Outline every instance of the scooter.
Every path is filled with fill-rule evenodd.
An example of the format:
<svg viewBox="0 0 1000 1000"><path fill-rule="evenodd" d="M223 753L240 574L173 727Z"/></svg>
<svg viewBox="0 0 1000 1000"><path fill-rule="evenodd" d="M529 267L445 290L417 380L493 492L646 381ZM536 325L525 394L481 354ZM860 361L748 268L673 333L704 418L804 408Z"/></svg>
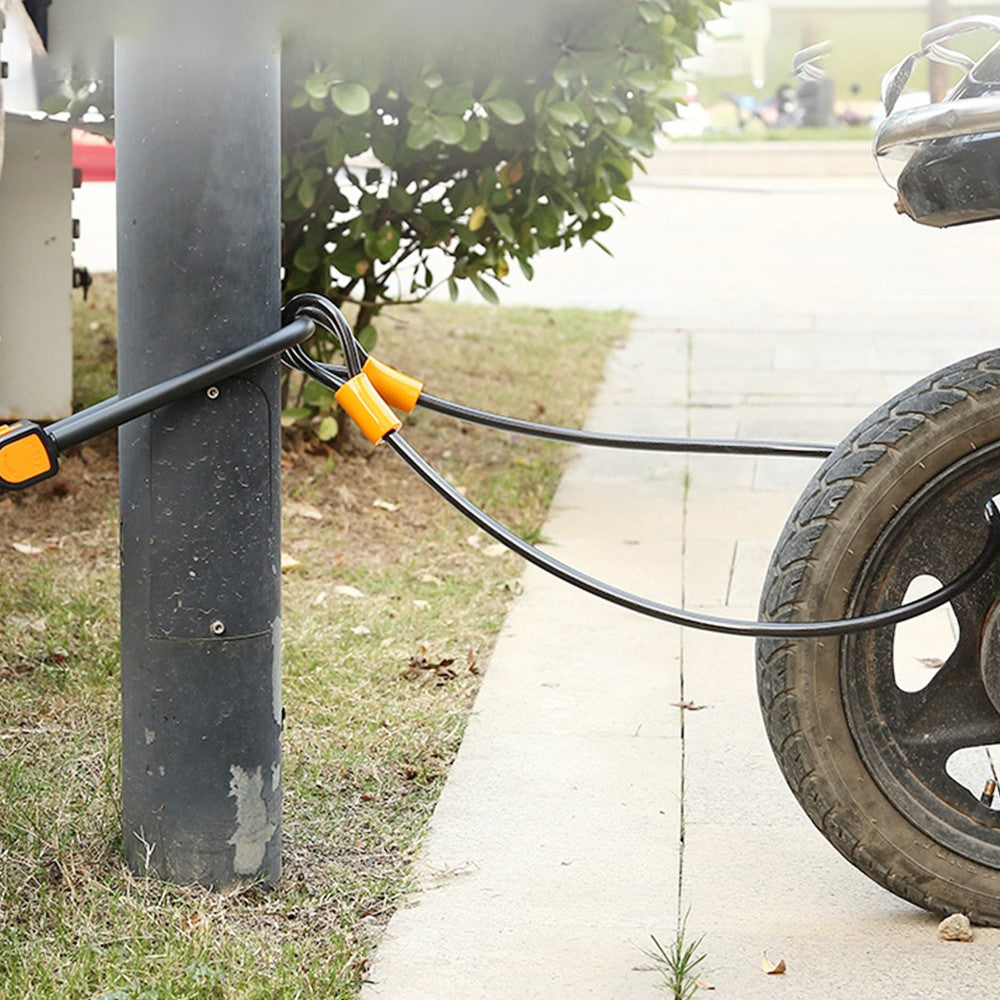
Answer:
<svg viewBox="0 0 1000 1000"><path fill-rule="evenodd" d="M838 850L863 872L895 894L937 913L964 912L975 922L1000 926L1000 805L995 752L1000 750L1000 566L995 565L950 603L954 636L951 654L931 664L920 687L902 679L894 653L895 627L808 640L758 639L757 664L759 698L770 742L787 781L810 818ZM950 365L889 400L851 433L818 470L790 515L767 571L760 608L761 618L777 622L854 617L904 600L922 579L949 580L978 547L983 527L972 527L985 500L1000 491L1000 348ZM963 18L923 35L920 49L891 70L883 85L888 116L873 139L878 158L903 149L911 154L897 181L897 209L921 224L940 227L1000 219L1000 42L976 61L943 45L951 37L982 29L1000 34L1000 17ZM963 68L965 76L942 103L891 113L914 67L922 56Z"/></svg>

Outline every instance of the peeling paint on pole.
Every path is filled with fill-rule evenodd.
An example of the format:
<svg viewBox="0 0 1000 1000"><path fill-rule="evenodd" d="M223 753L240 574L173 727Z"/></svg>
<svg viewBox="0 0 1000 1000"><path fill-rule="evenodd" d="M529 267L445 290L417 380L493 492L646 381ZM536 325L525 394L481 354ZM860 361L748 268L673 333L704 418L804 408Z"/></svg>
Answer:
<svg viewBox="0 0 1000 1000"><path fill-rule="evenodd" d="M277 829L277 825L270 821L264 796L262 771L259 766L250 774L237 764L230 767L231 777L229 796L236 799L236 830L227 842L236 848L233 865L234 871L239 876L253 876L260 870L268 844Z"/></svg>

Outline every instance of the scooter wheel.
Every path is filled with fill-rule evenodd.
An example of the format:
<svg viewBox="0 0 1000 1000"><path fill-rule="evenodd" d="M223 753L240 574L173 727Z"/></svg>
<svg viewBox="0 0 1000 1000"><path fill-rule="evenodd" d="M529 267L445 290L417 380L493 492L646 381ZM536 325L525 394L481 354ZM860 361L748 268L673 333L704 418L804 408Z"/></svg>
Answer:
<svg viewBox="0 0 1000 1000"><path fill-rule="evenodd" d="M758 691L769 739L790 787L816 826L847 859L882 886L915 904L938 913L964 912L978 924L1000 925L1000 795L995 790L1000 764L1000 568L999 564L946 608L911 622L845 636L803 640L760 639L757 648ZM982 549L987 531L982 508L1000 489L1000 351L992 351L952 365L896 396L853 431L817 472L790 516L771 561L762 595L761 616L772 621L804 621L851 617L893 607L959 575Z"/></svg>

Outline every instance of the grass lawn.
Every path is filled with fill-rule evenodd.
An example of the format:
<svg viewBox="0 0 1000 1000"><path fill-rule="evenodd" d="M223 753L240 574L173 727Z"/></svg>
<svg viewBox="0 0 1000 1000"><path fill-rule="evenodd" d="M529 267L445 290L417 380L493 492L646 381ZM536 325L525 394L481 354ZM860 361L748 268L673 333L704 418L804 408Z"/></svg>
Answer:
<svg viewBox="0 0 1000 1000"><path fill-rule="evenodd" d="M297 565L285 574L284 878L273 892L251 886L225 895L166 885L129 874L120 856L117 480L113 434L73 450L58 478L0 503L0 998L349 998L357 995L373 944L409 884L409 865L454 754L495 637L519 585L520 562L498 550L412 476L391 452L356 443L343 454L301 434L292 434L283 453L285 505L284 550ZM628 328L624 315L429 305L389 314L383 324L378 356L426 381L429 391L487 408L551 422L580 424L610 348ZM407 439L475 500L530 539L538 535L567 451L550 443L505 437L419 412L403 428ZM82 405L114 392L114 281L104 278L76 308L77 396Z"/></svg>

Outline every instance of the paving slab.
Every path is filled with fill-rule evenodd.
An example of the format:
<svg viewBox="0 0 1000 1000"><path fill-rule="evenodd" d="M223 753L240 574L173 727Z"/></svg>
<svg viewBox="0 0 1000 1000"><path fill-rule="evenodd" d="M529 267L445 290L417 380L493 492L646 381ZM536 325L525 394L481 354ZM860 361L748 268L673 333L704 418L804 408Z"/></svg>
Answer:
<svg viewBox="0 0 1000 1000"><path fill-rule="evenodd" d="M418 862L419 889L392 920L374 959L364 1000L579 1000L638 1000L667 995L648 951L652 935L669 944L682 919L705 955L703 974L720 998L976 998L995 994L998 931L979 930L972 944L945 944L936 937L936 920L871 883L830 847L796 804L771 754L756 701L753 641L677 629L607 606L530 568L500 638ZM1000 298L996 285L996 228L982 225L944 233L922 229L894 215L890 194L876 177L670 177L664 168L609 233L615 258L586 250L540 260L535 284L512 283L511 302L633 310L631 338L612 354L589 426L632 433L837 441L887 397L937 367L992 345ZM661 600L733 617L754 617L761 580L781 526L818 462L810 460L647 455L591 450L574 454L543 532L557 558ZM901 640L920 650L948 637L912 632ZM767 976L760 967L763 956L787 962L784 976Z"/></svg>

